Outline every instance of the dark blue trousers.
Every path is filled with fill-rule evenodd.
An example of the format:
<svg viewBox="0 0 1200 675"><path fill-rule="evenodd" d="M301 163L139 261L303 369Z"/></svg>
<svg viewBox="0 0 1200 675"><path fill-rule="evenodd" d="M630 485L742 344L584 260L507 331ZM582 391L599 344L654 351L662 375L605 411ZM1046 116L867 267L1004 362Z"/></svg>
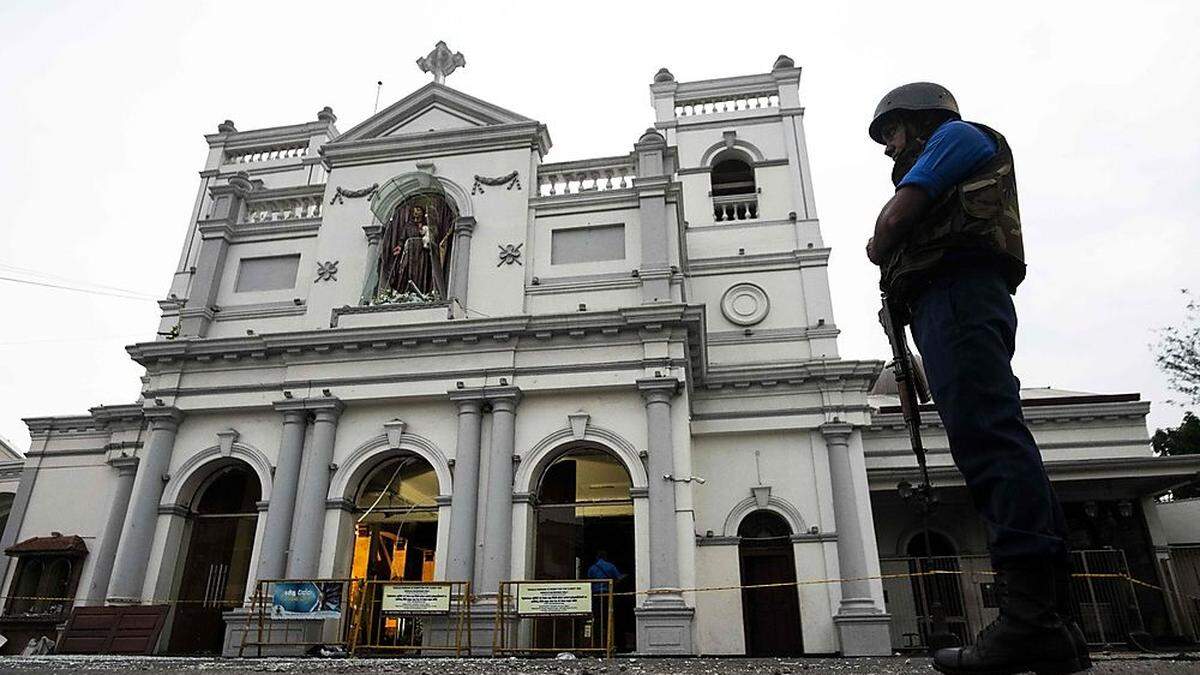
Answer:
<svg viewBox="0 0 1200 675"><path fill-rule="evenodd" d="M1040 452L1024 420L1019 395L1019 382L1011 370L1017 324L1015 309L1003 277L987 267L959 270L941 275L916 295L912 304L912 332L923 361L934 402L947 433L953 460L964 477L973 506L986 523L993 566L1003 567L1063 558L1067 553L1065 518L1044 469Z"/></svg>

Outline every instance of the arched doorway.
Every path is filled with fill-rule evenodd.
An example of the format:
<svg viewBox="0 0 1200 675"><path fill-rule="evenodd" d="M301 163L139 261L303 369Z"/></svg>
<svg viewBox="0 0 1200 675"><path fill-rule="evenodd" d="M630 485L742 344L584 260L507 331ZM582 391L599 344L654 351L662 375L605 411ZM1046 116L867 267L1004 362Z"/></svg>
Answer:
<svg viewBox="0 0 1200 675"><path fill-rule="evenodd" d="M956 636L960 644L965 644L970 632L963 597L961 566L955 545L945 534L931 530L921 530L909 539L905 551L909 559L914 604L919 621L923 644L930 644L930 636L934 629L935 613L940 613L945 620L947 629ZM929 574L938 571L951 574Z"/></svg>
<svg viewBox="0 0 1200 675"><path fill-rule="evenodd" d="M549 463L542 475L537 493L534 579L589 579L589 572L602 556L611 565L597 565L595 574L616 568L615 591L629 591L634 589L635 568L634 521L630 475L620 461L603 449L584 446L569 449ZM637 647L633 596L619 596L614 599L613 622L614 645L618 652L632 651ZM603 621L606 617L599 613L593 620ZM541 625L550 630L549 623Z"/></svg>
<svg viewBox="0 0 1200 675"><path fill-rule="evenodd" d="M746 652L748 656L784 656L801 654L803 650L798 589L794 586L779 586L770 588L742 589L742 605ZM742 586L769 584L792 584L796 581L795 562L791 539L791 528L781 515L767 510L757 510L747 515L738 526L740 575Z"/></svg>
<svg viewBox="0 0 1200 675"><path fill-rule="evenodd" d="M248 579L258 517L257 504L261 497L261 488L254 472L242 462L233 461L216 469L197 491L191 506L191 526L168 649L174 653L220 653L224 636L223 613L243 604Z"/></svg>
<svg viewBox="0 0 1200 675"><path fill-rule="evenodd" d="M438 513L437 509L438 479L432 466L420 456L402 453L385 459L367 474L355 498L355 535L351 568L351 577L371 581L432 581L434 577ZM375 625L365 627L374 644L418 644L417 623L411 620L384 616L376 611ZM367 602L379 603L383 589L373 586Z"/></svg>

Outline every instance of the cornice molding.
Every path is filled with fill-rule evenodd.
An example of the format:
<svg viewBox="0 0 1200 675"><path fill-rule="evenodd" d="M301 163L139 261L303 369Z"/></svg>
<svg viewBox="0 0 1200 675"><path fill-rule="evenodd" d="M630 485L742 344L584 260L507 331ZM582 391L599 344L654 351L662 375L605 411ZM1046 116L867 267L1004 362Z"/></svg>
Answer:
<svg viewBox="0 0 1200 675"><path fill-rule="evenodd" d="M705 308L701 305L657 304L600 311L459 320L406 325L336 328L220 338L183 338L175 340L138 343L126 348L133 360L145 366L203 358L233 360L243 357L302 353L306 351L324 353L334 349L399 345L411 347L426 343L446 344L447 329L452 327L454 340L473 344L482 340L507 342L518 336L532 336L538 333L601 332L615 328L619 330L661 329L667 326L680 326L692 333L703 333Z"/></svg>
<svg viewBox="0 0 1200 675"><path fill-rule="evenodd" d="M405 134L326 143L320 150L327 168L331 169L341 167L422 158L437 157L504 149L530 149L544 156L550 148L549 134L544 124L533 121L498 125L452 129L413 134Z"/></svg>

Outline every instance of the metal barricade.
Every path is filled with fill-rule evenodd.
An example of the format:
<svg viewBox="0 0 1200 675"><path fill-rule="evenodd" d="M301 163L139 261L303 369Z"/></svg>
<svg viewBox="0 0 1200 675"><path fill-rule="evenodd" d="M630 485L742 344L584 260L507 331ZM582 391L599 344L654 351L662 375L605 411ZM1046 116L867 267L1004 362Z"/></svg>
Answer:
<svg viewBox="0 0 1200 675"><path fill-rule="evenodd" d="M266 656L301 655L314 648L340 649L348 653L356 626L353 622L361 593L362 581L355 579L327 579L260 580L251 599L249 616L238 648L238 656Z"/></svg>
<svg viewBox="0 0 1200 675"><path fill-rule="evenodd" d="M537 581L502 581L499 588L492 653L497 656L521 654L570 653L611 657L613 652L613 581L608 579L589 580Z"/></svg>
<svg viewBox="0 0 1200 675"><path fill-rule="evenodd" d="M351 651L355 655L367 653L435 654L457 656L471 654L471 625L469 611L471 598L469 582L437 581L368 581L363 586Z"/></svg>

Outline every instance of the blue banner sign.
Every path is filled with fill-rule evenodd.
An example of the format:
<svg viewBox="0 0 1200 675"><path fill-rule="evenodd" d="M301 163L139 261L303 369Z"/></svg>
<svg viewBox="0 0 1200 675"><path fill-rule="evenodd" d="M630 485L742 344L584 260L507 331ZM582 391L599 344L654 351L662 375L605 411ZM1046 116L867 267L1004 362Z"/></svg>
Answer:
<svg viewBox="0 0 1200 675"><path fill-rule="evenodd" d="M297 581L295 582L276 582L273 587L272 604L272 617L279 619L310 619L341 618L342 584L338 582L321 582Z"/></svg>

